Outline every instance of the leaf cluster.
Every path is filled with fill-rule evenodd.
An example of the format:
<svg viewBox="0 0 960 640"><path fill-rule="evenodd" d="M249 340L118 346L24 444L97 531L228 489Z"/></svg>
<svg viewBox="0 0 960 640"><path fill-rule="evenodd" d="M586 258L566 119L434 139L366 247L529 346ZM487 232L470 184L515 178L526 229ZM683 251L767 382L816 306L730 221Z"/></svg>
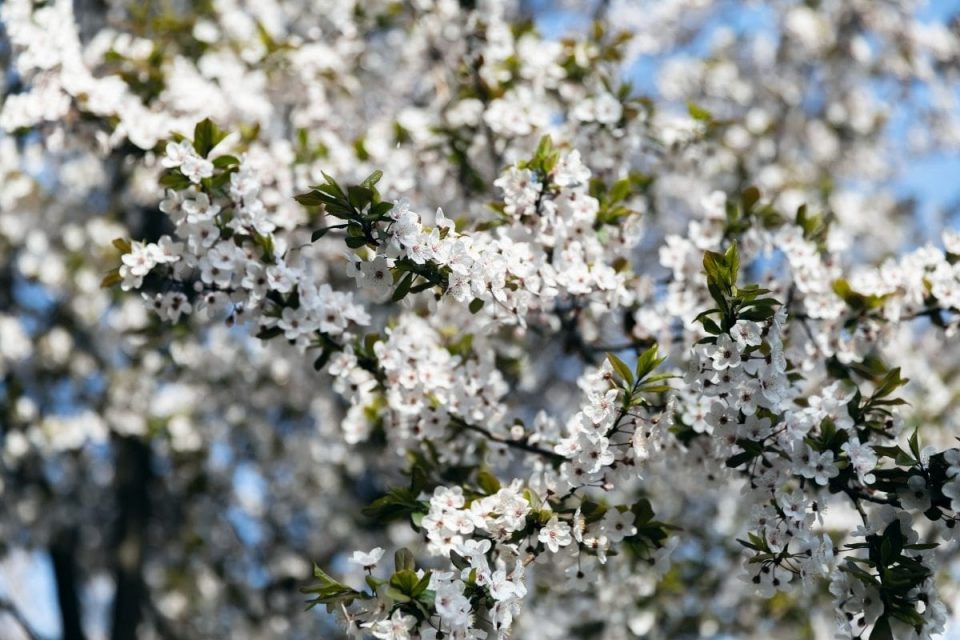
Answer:
<svg viewBox="0 0 960 640"><path fill-rule="evenodd" d="M392 203L382 201L376 186L382 176L382 171L376 170L358 185L350 185L344 189L329 175L323 173L324 183L312 187L310 191L295 196L296 201L307 207L320 207L326 213L333 217L344 221L344 223L323 227L314 231L311 236L311 241L315 242L334 229L346 229L346 245L354 250L364 246L378 247L379 241L375 234L378 223L389 221L388 213L394 208Z"/></svg>
<svg viewBox="0 0 960 640"><path fill-rule="evenodd" d="M720 333L728 333L739 319L761 322L769 321L782 303L774 298L765 296L771 292L754 284L741 287L736 285L740 268L740 256L736 243L731 243L724 253L709 251L704 253L703 266L707 279L708 290L716 306L701 313L695 318L710 336L703 339L699 343L715 343Z"/></svg>

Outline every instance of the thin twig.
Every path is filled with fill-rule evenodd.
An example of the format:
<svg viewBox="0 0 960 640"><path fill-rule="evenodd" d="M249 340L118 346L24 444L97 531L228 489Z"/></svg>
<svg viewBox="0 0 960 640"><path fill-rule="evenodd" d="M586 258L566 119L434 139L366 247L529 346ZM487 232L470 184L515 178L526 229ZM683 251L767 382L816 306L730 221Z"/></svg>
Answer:
<svg viewBox="0 0 960 640"><path fill-rule="evenodd" d="M4 612L8 614L31 640L45 640L45 637L36 632L32 627L23 614L13 601L6 598L0 597L0 612Z"/></svg>
<svg viewBox="0 0 960 640"><path fill-rule="evenodd" d="M557 453L530 443L524 440L513 440L501 437L494 434L486 428L468 423L460 418L455 418L454 423L461 428L475 432L494 442L500 443L504 445L548 458L554 462L561 462L566 460L567 458Z"/></svg>

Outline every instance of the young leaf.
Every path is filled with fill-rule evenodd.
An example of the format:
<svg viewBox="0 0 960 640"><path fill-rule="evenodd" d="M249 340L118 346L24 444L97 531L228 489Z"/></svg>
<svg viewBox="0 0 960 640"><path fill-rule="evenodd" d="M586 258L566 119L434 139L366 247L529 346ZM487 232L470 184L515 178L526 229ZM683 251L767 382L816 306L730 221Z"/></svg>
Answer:
<svg viewBox="0 0 960 640"><path fill-rule="evenodd" d="M221 169L237 165L241 164L240 163L239 159L232 155L224 155L216 158L213 162L214 166Z"/></svg>
<svg viewBox="0 0 960 640"><path fill-rule="evenodd" d="M161 186L170 188L176 190L182 190L188 188L192 183L187 177L183 175L179 169L166 169L161 175L158 181Z"/></svg>
<svg viewBox="0 0 960 640"><path fill-rule="evenodd" d="M383 172L379 170L376 170L361 182L361 186L367 189L372 191L374 187L379 181L383 177Z"/></svg>
<svg viewBox="0 0 960 640"><path fill-rule="evenodd" d="M635 380L634 375L630 368L622 360L612 353L607 353L607 358L614 370L625 382L628 388L632 388Z"/></svg>
<svg viewBox="0 0 960 640"><path fill-rule="evenodd" d="M321 193L321 192L315 190L310 192L295 195L294 198L297 202L305 206L318 206L323 205L326 201Z"/></svg>
<svg viewBox="0 0 960 640"><path fill-rule="evenodd" d="M119 268L110 271L105 275L101 281L100 287L105 289L110 288L122 282L122 278L119 273Z"/></svg>
<svg viewBox="0 0 960 640"><path fill-rule="evenodd" d="M629 178L624 178L614 183L610 190L608 198L610 203L620 202L630 195L630 182Z"/></svg>
<svg viewBox="0 0 960 640"><path fill-rule="evenodd" d="M226 137L226 133L218 128L208 117L195 125L193 145L195 150L200 156L205 158L214 147Z"/></svg>
<svg viewBox="0 0 960 640"><path fill-rule="evenodd" d="M750 186L741 193L741 202L744 213L749 213L760 199L760 192L758 188L754 186Z"/></svg>
<svg viewBox="0 0 960 640"><path fill-rule="evenodd" d="M395 571L400 572L407 570L413 571L415 568L415 560L412 552L404 547L397 550L394 557L395 563Z"/></svg>
<svg viewBox="0 0 960 640"><path fill-rule="evenodd" d="M477 483L481 490L485 492L486 495L492 495L498 492L501 487L499 480L488 470L484 468L477 472Z"/></svg>
<svg viewBox="0 0 960 640"><path fill-rule="evenodd" d="M727 250L724 255L728 278L728 286L735 287L740 265L740 256L736 242L733 242Z"/></svg>
<svg viewBox="0 0 960 640"><path fill-rule="evenodd" d="M658 357L658 345L654 344L639 356L636 367L636 379L641 380L647 377L650 373L667 359L664 357Z"/></svg>
<svg viewBox="0 0 960 640"><path fill-rule="evenodd" d="M474 298L469 304L468 308L472 314L476 314L478 312L484 307L485 301L479 298Z"/></svg>
<svg viewBox="0 0 960 640"><path fill-rule="evenodd" d="M687 101L688 114L695 120L703 122L709 122L714 118L710 112L691 101Z"/></svg>

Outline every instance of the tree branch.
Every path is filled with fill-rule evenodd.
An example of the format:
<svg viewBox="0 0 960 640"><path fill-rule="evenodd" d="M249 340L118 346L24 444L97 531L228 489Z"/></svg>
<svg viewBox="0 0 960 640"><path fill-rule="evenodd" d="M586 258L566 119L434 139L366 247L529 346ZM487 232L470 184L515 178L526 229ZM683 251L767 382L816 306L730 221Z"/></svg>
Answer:
<svg viewBox="0 0 960 640"><path fill-rule="evenodd" d="M486 428L476 425L470 424L459 418L455 418L452 422L464 429L476 432L482 435L487 439L504 445L548 458L553 462L562 462L566 460L565 457L557 453L522 440L513 440L501 437L494 434Z"/></svg>

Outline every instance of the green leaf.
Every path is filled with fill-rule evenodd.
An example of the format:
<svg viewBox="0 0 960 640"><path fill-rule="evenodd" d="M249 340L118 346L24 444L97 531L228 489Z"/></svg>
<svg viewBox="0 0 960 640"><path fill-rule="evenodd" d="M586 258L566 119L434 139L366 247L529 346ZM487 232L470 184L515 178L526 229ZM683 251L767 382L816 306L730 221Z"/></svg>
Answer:
<svg viewBox="0 0 960 640"><path fill-rule="evenodd" d="M418 597L426 591L429 585L432 573L431 571L425 571L419 582L415 586L411 594L414 598Z"/></svg>
<svg viewBox="0 0 960 640"><path fill-rule="evenodd" d="M666 357L658 357L658 345L654 344L642 353L638 358L636 366L636 380L644 380L650 373L666 360Z"/></svg>
<svg viewBox="0 0 960 640"><path fill-rule="evenodd" d="M743 464L748 462L757 456L757 452L745 451L734 455L726 459L725 465L730 468L736 468Z"/></svg>
<svg viewBox="0 0 960 640"><path fill-rule="evenodd" d="M750 186L741 193L741 202L744 213L749 213L760 199L760 192L758 188L754 186Z"/></svg>
<svg viewBox="0 0 960 640"><path fill-rule="evenodd" d="M630 368L622 360L612 353L607 353L607 358L614 370L622 380L624 380L628 388L632 388L635 380L634 375Z"/></svg>
<svg viewBox="0 0 960 640"><path fill-rule="evenodd" d="M635 516L635 523L638 525L652 521L655 515L649 500L645 498L642 498L632 505L630 510Z"/></svg>
<svg viewBox="0 0 960 640"><path fill-rule="evenodd" d="M474 298L469 304L469 310L472 314L476 314L478 312L484 307L485 301L479 298Z"/></svg>
<svg viewBox="0 0 960 640"><path fill-rule="evenodd" d="M718 335L722 332L720 328L713 320L708 317L701 318L701 320L704 330L709 333L714 335Z"/></svg>
<svg viewBox="0 0 960 640"><path fill-rule="evenodd" d="M312 232L311 237L311 242L315 242L325 236L333 227L323 227Z"/></svg>
<svg viewBox="0 0 960 640"><path fill-rule="evenodd" d="M326 604L329 612L332 606L340 602L348 604L358 597L362 597L361 593L334 579L323 571L319 566L314 564L314 576L319 580L318 584L299 589L303 593L316 594L316 598L308 602L308 609L319 604Z"/></svg>
<svg viewBox="0 0 960 640"><path fill-rule="evenodd" d="M869 637L869 640L894 640L894 637L888 616L884 614L877 620Z"/></svg>
<svg viewBox="0 0 960 640"><path fill-rule="evenodd" d="M392 586L388 586L385 591L386 596L397 602L402 603L406 603L411 601L411 598L398 589Z"/></svg>
<svg viewBox="0 0 960 640"><path fill-rule="evenodd" d="M366 244L366 239L361 236L349 236L345 238L345 242L348 247L354 249L362 247Z"/></svg>
<svg viewBox="0 0 960 640"><path fill-rule="evenodd" d="M552 152L553 148L551 135L545 135L541 137L534 155L535 158L542 159Z"/></svg>
<svg viewBox="0 0 960 640"><path fill-rule="evenodd" d="M394 303L404 298L410 290L414 276L416 275L409 271L401 280L398 285L391 298Z"/></svg>
<svg viewBox="0 0 960 640"><path fill-rule="evenodd" d="M886 527L883 533L884 542L890 542L892 557L895 558L899 557L902 551L905 539L901 530L900 520L895 520Z"/></svg>
<svg viewBox="0 0 960 640"><path fill-rule="evenodd" d="M725 264L727 271L728 283L731 287L736 285L737 276L738 276L740 264L740 256L736 242L733 242L724 254Z"/></svg>
<svg viewBox="0 0 960 640"><path fill-rule="evenodd" d="M257 338L263 340L269 340L273 338L284 334L283 330L278 327L274 326L272 327L265 327L260 330L256 335Z"/></svg>
<svg viewBox="0 0 960 640"><path fill-rule="evenodd" d="M379 202L371 207L369 214L369 217L373 219L378 219L386 215L389 211L393 209L393 204L389 202Z"/></svg>
<svg viewBox="0 0 960 640"><path fill-rule="evenodd" d="M880 563L884 566L888 566L893 563L895 557L891 543L889 539L885 538L880 542Z"/></svg>
<svg viewBox="0 0 960 640"><path fill-rule="evenodd" d="M737 542L746 548L757 551L762 550L756 544L744 540L739 538L735 538Z"/></svg>
<svg viewBox="0 0 960 640"><path fill-rule="evenodd" d="M906 454L898 446L888 446L876 445L872 447L876 453L881 456L888 457L894 460Z"/></svg>
<svg viewBox="0 0 960 640"><path fill-rule="evenodd" d="M846 301L853 295L855 295L848 281L844 279L838 279L833 282L832 289L838 296Z"/></svg>
<svg viewBox="0 0 960 640"><path fill-rule="evenodd" d="M711 296L718 305L725 316L729 313L729 305L720 286L714 282L710 282L708 285L708 290Z"/></svg>
<svg viewBox="0 0 960 640"><path fill-rule="evenodd" d="M318 564L314 563L314 577L320 579L321 585L325 586L331 584L340 584L336 580L329 576Z"/></svg>
<svg viewBox="0 0 960 640"><path fill-rule="evenodd" d="M724 281L721 271L723 256L713 251L707 251L704 255L703 262L704 272L706 273L709 283L721 285Z"/></svg>
<svg viewBox="0 0 960 640"><path fill-rule="evenodd" d="M614 203L622 201L630 195L631 187L630 178L623 178L614 183L610 190L608 197L610 203Z"/></svg>
<svg viewBox="0 0 960 640"><path fill-rule="evenodd" d="M233 166L239 165L240 163L239 159L232 155L223 155L216 158L213 162L214 166L221 169Z"/></svg>
<svg viewBox="0 0 960 640"><path fill-rule="evenodd" d="M326 185L315 187L325 191L329 189L327 192L336 197L343 202L347 202L347 197L334 178L333 178L324 172L320 172L326 181Z"/></svg>
<svg viewBox="0 0 960 640"><path fill-rule="evenodd" d="M119 268L110 271L104 276L100 283L100 287L105 289L113 287L122 282L122 278L119 273Z"/></svg>
<svg viewBox="0 0 960 640"><path fill-rule="evenodd" d="M373 200L373 190L360 186L348 186L348 200L351 205L360 211Z"/></svg>
<svg viewBox="0 0 960 640"><path fill-rule="evenodd" d="M192 183L187 177L183 175L179 169L166 169L161 175L158 181L161 186L170 188L176 190L182 190L191 187Z"/></svg>
<svg viewBox="0 0 960 640"><path fill-rule="evenodd" d="M419 581L419 579L414 569L402 569L395 572L389 581L390 586L396 589L407 596L411 596Z"/></svg>
<svg viewBox="0 0 960 640"><path fill-rule="evenodd" d="M363 346L364 350L370 354L374 354L374 348L377 342L381 341L382 337L380 334L375 333L365 334L363 341Z"/></svg>
<svg viewBox="0 0 960 640"><path fill-rule="evenodd" d="M407 548L404 547L397 550L394 557L395 563L395 571L400 572L407 570L413 571L415 568L415 559L413 553Z"/></svg>
<svg viewBox="0 0 960 640"><path fill-rule="evenodd" d="M385 582L371 575L366 575L365 580L366 584L370 587L372 591L376 592L380 585L381 585Z"/></svg>
<svg viewBox="0 0 960 640"><path fill-rule="evenodd" d="M871 398L882 398L888 395L901 386L905 385L909 380L900 377L900 368L896 367L889 370L879 384Z"/></svg>
<svg viewBox="0 0 960 640"><path fill-rule="evenodd" d="M376 184L379 182L383 175L383 172L379 170L376 170L361 182L361 186L372 191Z"/></svg>
<svg viewBox="0 0 960 640"><path fill-rule="evenodd" d="M322 369L327 363L332 355L332 351L328 349L323 349L318 357L314 361L313 366L314 370L318 371Z"/></svg>
<svg viewBox="0 0 960 640"><path fill-rule="evenodd" d="M703 122L709 122L713 120L713 116L710 112L691 101L687 101L688 114L695 120Z"/></svg>
<svg viewBox="0 0 960 640"><path fill-rule="evenodd" d="M208 117L195 125L193 144L194 148L200 156L206 158L210 151L220 142L226 137L226 133L218 128Z"/></svg>
<svg viewBox="0 0 960 640"><path fill-rule="evenodd" d="M403 488L392 488L385 495L379 498L361 510L362 514L381 524L410 516L417 513L424 513L428 510L426 504L417 500L418 490Z"/></svg>
<svg viewBox="0 0 960 640"><path fill-rule="evenodd" d="M481 468L477 474L477 484L482 491L487 495L492 495L496 493L500 490L501 486L500 482L492 472L485 468Z"/></svg>
<svg viewBox="0 0 960 640"><path fill-rule="evenodd" d="M919 461L921 458L920 453L920 449L918 437L918 429L915 429L913 433L908 442L910 450L916 460Z"/></svg>
<svg viewBox="0 0 960 640"><path fill-rule="evenodd" d="M648 393L662 393L670 391L673 388L669 385L665 384L654 385L650 384L643 384L637 388L637 392ZM632 405L642 404L646 404L646 401L640 398L640 402L634 401Z"/></svg>
<svg viewBox="0 0 960 640"><path fill-rule="evenodd" d="M310 192L295 195L294 198L297 202L305 206L319 206L325 204L326 201L322 194L318 191L315 190Z"/></svg>

